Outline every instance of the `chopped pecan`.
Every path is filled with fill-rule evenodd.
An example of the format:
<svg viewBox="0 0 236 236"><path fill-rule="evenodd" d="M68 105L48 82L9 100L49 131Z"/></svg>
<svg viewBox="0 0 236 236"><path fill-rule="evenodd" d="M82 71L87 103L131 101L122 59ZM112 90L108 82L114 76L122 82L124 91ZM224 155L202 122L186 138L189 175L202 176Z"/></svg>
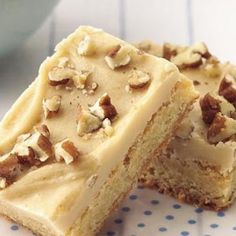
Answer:
<svg viewBox="0 0 236 236"><path fill-rule="evenodd" d="M228 139L233 135L236 133L236 121L221 114L222 113L217 113L212 123L208 129L207 134L207 138L210 144L217 144L218 142L227 140Z"/></svg>
<svg viewBox="0 0 236 236"><path fill-rule="evenodd" d="M200 105L202 113L202 117L203 121L207 124L211 124L214 119L216 114L221 111L220 106L221 101L217 99L216 99L208 93L200 100Z"/></svg>
<svg viewBox="0 0 236 236"><path fill-rule="evenodd" d="M79 136L83 136L83 135L91 133L101 128L102 124L101 120L96 116L87 111L83 110L80 107L79 110L77 120L77 132Z"/></svg>
<svg viewBox="0 0 236 236"><path fill-rule="evenodd" d="M67 139L55 145L55 156L57 161L59 161L64 160L66 164L69 164L76 160L79 160L80 154L76 147L75 147L74 143Z"/></svg>
<svg viewBox="0 0 236 236"><path fill-rule="evenodd" d="M231 103L236 107L236 82L233 76L229 74L227 74L221 82L219 88L219 95L223 96L225 99Z"/></svg>
<svg viewBox="0 0 236 236"><path fill-rule="evenodd" d="M31 147L26 147L25 150L26 151L20 152L18 149L18 153L15 153L15 154L17 157L19 163L23 165L27 165L31 166L39 164L37 162L37 161L34 151Z"/></svg>
<svg viewBox="0 0 236 236"><path fill-rule="evenodd" d="M27 139L27 140L22 143L19 143L18 145L21 149L22 145L24 147L30 147L33 149L36 156L36 159L42 161L40 162L44 162L53 156L52 144L51 143L49 139L49 138L38 132L34 133ZM17 149L18 149L17 147L16 151L17 153Z"/></svg>
<svg viewBox="0 0 236 236"><path fill-rule="evenodd" d="M175 47L168 43L165 43L163 46L163 58L164 58L170 61L173 56L174 58L177 54L177 50L176 47Z"/></svg>
<svg viewBox="0 0 236 236"><path fill-rule="evenodd" d="M75 70L71 68L67 67L54 67L49 73L48 75L49 83L52 86L64 85L68 83L71 80L75 74Z"/></svg>
<svg viewBox="0 0 236 236"><path fill-rule="evenodd" d="M201 55L202 57L207 59L211 57L211 56L210 52L209 52L207 47L205 43L201 42L202 43L197 43L192 46L191 45L191 50L195 53L197 53Z"/></svg>
<svg viewBox="0 0 236 236"><path fill-rule="evenodd" d="M127 46L124 46L118 45L116 46L108 52L106 56L105 55L105 60L108 66L113 70L116 68L123 66L124 66L130 63L131 59L130 55L129 54L129 50Z"/></svg>
<svg viewBox="0 0 236 236"><path fill-rule="evenodd" d="M102 97L98 99L98 100L94 105L89 108L90 112L101 119L102 120L104 120L106 118L113 119L117 114L116 108L115 108L113 104L112 106L111 99L107 93L105 93Z"/></svg>
<svg viewBox="0 0 236 236"><path fill-rule="evenodd" d="M171 58L171 62L172 62L181 69L190 68L195 68L201 65L202 63L202 56L198 53L194 53L194 52L190 50L186 50L183 52L178 54L174 57Z"/></svg>
<svg viewBox="0 0 236 236"><path fill-rule="evenodd" d="M54 96L50 98L46 99L43 100L43 106L44 114L46 119L49 118L53 117L54 115L58 113L61 105L61 96L57 95Z"/></svg>
<svg viewBox="0 0 236 236"><path fill-rule="evenodd" d="M145 72L138 70L133 70L131 75L128 81L129 86L134 89L142 88L147 85L150 81L151 80L149 74Z"/></svg>
<svg viewBox="0 0 236 236"><path fill-rule="evenodd" d="M35 131L40 133L45 136L45 137L50 138L50 132L48 128L45 124L40 124L42 125L39 125L35 127Z"/></svg>
<svg viewBox="0 0 236 236"><path fill-rule="evenodd" d="M78 72L73 78L73 81L76 88L79 89L84 89L86 85L86 82L89 77L89 75L92 73L89 71L80 71L82 72Z"/></svg>

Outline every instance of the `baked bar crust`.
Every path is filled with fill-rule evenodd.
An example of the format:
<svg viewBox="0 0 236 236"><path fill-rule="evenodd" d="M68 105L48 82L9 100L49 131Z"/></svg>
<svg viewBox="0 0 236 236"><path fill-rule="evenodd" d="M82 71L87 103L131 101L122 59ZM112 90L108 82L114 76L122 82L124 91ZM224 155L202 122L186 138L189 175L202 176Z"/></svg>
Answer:
<svg viewBox="0 0 236 236"><path fill-rule="evenodd" d="M182 73L192 80L200 95L199 99L195 103L193 109L184 120L175 137L165 151L156 154L143 174L141 181L147 185L156 188L161 192L167 193L184 202L214 210L221 210L231 205L235 198L235 136L236 132L235 109L235 97L236 70L235 66L229 63L222 63L214 56L209 51L207 47L204 43L198 43L187 47L171 44L165 44L161 46L148 41L137 44L139 48L158 57L163 57L176 64Z"/></svg>

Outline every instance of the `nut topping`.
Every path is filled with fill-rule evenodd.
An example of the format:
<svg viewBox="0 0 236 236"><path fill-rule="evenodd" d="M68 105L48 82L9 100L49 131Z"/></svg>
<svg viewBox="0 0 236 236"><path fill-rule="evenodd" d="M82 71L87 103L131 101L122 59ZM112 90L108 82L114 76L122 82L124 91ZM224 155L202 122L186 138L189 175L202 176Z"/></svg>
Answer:
<svg viewBox="0 0 236 236"><path fill-rule="evenodd" d="M55 155L56 159L58 162L62 160L64 160L67 165L73 162L74 161L79 159L80 155L79 151L77 149L73 143L67 139L61 142L56 144L54 148L55 150Z"/></svg>
<svg viewBox="0 0 236 236"><path fill-rule="evenodd" d="M181 53L176 55L176 56L171 59L171 63L172 62L181 69L190 68L195 68L201 65L202 63L202 56L198 53L194 53L193 51L189 50L185 50L185 51Z"/></svg>
<svg viewBox="0 0 236 236"><path fill-rule="evenodd" d="M225 99L231 103L236 107L236 92L235 79L232 75L228 74L227 74L223 80L222 80L220 85L219 88L219 95L223 96Z"/></svg>
<svg viewBox="0 0 236 236"><path fill-rule="evenodd" d="M209 52L207 47L205 43L201 42L202 43L197 43L192 46L191 47L191 48L193 52L193 53L197 53L201 55L202 57L207 59L211 57L211 54Z"/></svg>
<svg viewBox="0 0 236 236"><path fill-rule="evenodd" d="M35 127L35 131L40 133L45 136L45 137L50 138L50 132L48 128L45 124L41 124L43 125L39 125Z"/></svg>
<svg viewBox="0 0 236 236"><path fill-rule="evenodd" d="M73 81L76 88L79 89L83 89L85 88L86 82L88 78L91 73L92 72L86 71L81 71L79 74L79 72L73 77Z"/></svg>
<svg viewBox="0 0 236 236"><path fill-rule="evenodd" d="M216 99L208 93L200 100L200 105L202 113L202 117L203 121L207 124L211 124L214 119L216 114L221 111L220 105L221 101L217 99Z"/></svg>
<svg viewBox="0 0 236 236"><path fill-rule="evenodd" d="M0 188L4 188L8 185L14 182L15 179L18 174L21 170L20 169L21 167L16 156L16 155L10 153L5 155L0 158Z"/></svg>
<svg viewBox="0 0 236 236"><path fill-rule="evenodd" d="M105 60L109 67L113 70L116 68L123 66L124 66L130 63L131 59L130 55L129 54L129 48L126 46L117 45L117 46L110 51L109 51L105 57Z"/></svg>
<svg viewBox="0 0 236 236"><path fill-rule="evenodd" d="M43 100L43 104L44 114L46 119L49 118L53 117L54 115L58 113L61 105L61 96L57 95L53 96L52 98L46 99Z"/></svg>
<svg viewBox="0 0 236 236"><path fill-rule="evenodd" d="M28 165L30 166L37 165L36 160L35 154L33 149L30 147L22 147L22 149L19 149L17 153L14 154L18 157L17 158L19 163L23 165Z"/></svg>
<svg viewBox="0 0 236 236"><path fill-rule="evenodd" d="M87 37L86 35L82 41L81 41L77 50L77 53L82 56L88 56L94 53L94 43L92 41L91 37L87 35Z"/></svg>
<svg viewBox="0 0 236 236"><path fill-rule="evenodd" d="M212 123L207 132L207 138L210 144L217 144L218 142L227 140L229 138L236 133L236 121L221 114L222 113L217 113Z"/></svg>
<svg viewBox="0 0 236 236"><path fill-rule="evenodd" d="M171 45L172 44L166 43L163 45L163 58L168 59L166 60L171 60L171 58L176 56L177 54L177 49L176 47Z"/></svg>
<svg viewBox="0 0 236 236"><path fill-rule="evenodd" d="M53 154L52 145L50 141L47 137L42 134L38 132L34 133L28 138L28 139L21 143L19 143L14 147L13 151L18 154L18 150L21 150L29 147L33 149L36 156L36 159L41 160L39 161L44 162L50 158Z"/></svg>
<svg viewBox="0 0 236 236"><path fill-rule="evenodd" d="M102 125L102 123L100 119L96 116L87 111L83 110L80 108L77 120L77 132L79 136L83 136L83 135L91 133L99 129Z"/></svg>
<svg viewBox="0 0 236 236"><path fill-rule="evenodd" d="M102 97L98 99L98 100L93 106L89 107L90 112L101 119L102 120L104 120L106 118L113 119L117 114L116 108L111 104L111 99L106 92Z"/></svg>
<svg viewBox="0 0 236 236"><path fill-rule="evenodd" d="M64 85L68 83L71 80L75 74L75 70L71 68L67 67L54 67L49 73L48 75L49 83L52 86Z"/></svg>
<svg viewBox="0 0 236 236"><path fill-rule="evenodd" d="M138 70L133 70L132 74L129 79L128 82L129 86L134 89L142 88L147 85L150 81L150 77L148 73Z"/></svg>

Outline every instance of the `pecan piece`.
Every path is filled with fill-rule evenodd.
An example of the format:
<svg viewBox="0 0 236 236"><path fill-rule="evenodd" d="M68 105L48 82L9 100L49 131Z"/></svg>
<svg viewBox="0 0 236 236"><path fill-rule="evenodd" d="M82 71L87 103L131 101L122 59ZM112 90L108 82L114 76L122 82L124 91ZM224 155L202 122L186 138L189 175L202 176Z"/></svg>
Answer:
<svg viewBox="0 0 236 236"><path fill-rule="evenodd" d="M129 50L127 46L124 46L118 45L116 46L108 52L106 56L105 55L105 60L108 66L113 70L116 68L123 66L124 66L130 63L131 59L130 55L129 54Z"/></svg>
<svg viewBox="0 0 236 236"><path fill-rule="evenodd" d="M102 120L104 120L106 118L113 119L117 114L116 108L115 108L113 104L112 106L111 99L107 93L105 93L102 97L98 99L98 100L94 105L89 108L90 112L101 119Z"/></svg>
<svg viewBox="0 0 236 236"><path fill-rule="evenodd" d="M66 164L70 164L71 163L75 160L78 160L80 156L80 154L76 147L75 147L74 143L67 139L61 142L56 144L54 150L55 148L55 156L57 161L60 162L58 161L64 160Z"/></svg>
<svg viewBox="0 0 236 236"><path fill-rule="evenodd" d="M75 74L75 70L71 68L67 67L63 68L64 67L55 67L49 72L48 76L49 84L52 86L64 85L68 83L73 77Z"/></svg>
<svg viewBox="0 0 236 236"><path fill-rule="evenodd" d="M221 82L219 88L219 95L223 96L225 99L231 103L236 107L236 90L235 81L234 77L228 74L227 74Z"/></svg>
<svg viewBox="0 0 236 236"><path fill-rule="evenodd" d="M46 99L43 100L43 106L44 114L46 119L52 117L58 113L61 105L61 96L57 95L54 96L50 98Z"/></svg>
<svg viewBox="0 0 236 236"><path fill-rule="evenodd" d="M87 111L83 110L80 107L79 109L77 121L77 132L79 136L83 136L83 135L91 133L99 129L102 125L102 123L100 119L96 116Z"/></svg>
<svg viewBox="0 0 236 236"><path fill-rule="evenodd" d="M149 74L145 72L138 70L133 70L131 75L128 81L129 86L134 89L137 89L145 87L150 81L151 80Z"/></svg>
<svg viewBox="0 0 236 236"><path fill-rule="evenodd" d="M216 144L221 141L227 141L230 137L236 133L236 121L221 114L222 113L217 113L212 123L208 129L207 134L207 138L210 144Z"/></svg>
<svg viewBox="0 0 236 236"><path fill-rule="evenodd" d="M202 117L203 121L207 124L211 124L214 119L216 114L221 111L220 105L221 101L217 99L216 99L208 93L200 100L200 105L202 113Z"/></svg>

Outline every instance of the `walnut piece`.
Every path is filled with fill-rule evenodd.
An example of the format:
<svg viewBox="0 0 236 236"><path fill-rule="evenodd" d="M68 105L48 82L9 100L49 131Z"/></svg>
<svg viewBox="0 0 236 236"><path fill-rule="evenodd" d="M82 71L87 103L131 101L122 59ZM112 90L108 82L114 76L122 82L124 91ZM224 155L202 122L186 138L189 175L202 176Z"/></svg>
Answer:
<svg viewBox="0 0 236 236"><path fill-rule="evenodd" d="M77 51L78 54L82 56L89 56L93 54L94 52L95 47L93 42L90 36L86 35L88 36L85 36L84 38L79 44Z"/></svg>
<svg viewBox="0 0 236 236"><path fill-rule="evenodd" d="M79 160L80 154L76 147L75 147L74 143L67 139L61 142L56 144L54 148L55 152L55 157L58 162L64 160L67 165L71 163L76 160Z"/></svg>
<svg viewBox="0 0 236 236"><path fill-rule="evenodd" d="M46 99L43 100L43 105L44 115L46 119L52 117L58 113L61 105L61 96L57 95L54 96L50 98Z"/></svg>
<svg viewBox="0 0 236 236"><path fill-rule="evenodd" d="M73 69L68 67L54 67L49 73L48 75L49 83L52 86L64 85L68 83L73 77L76 73L77 72Z"/></svg>
<svg viewBox="0 0 236 236"><path fill-rule="evenodd" d="M130 63L131 59L130 55L129 54L129 48L126 46L116 45L118 46L114 47L111 51L109 51L105 57L105 60L108 66L113 70L116 68L123 66L124 66Z"/></svg>
<svg viewBox="0 0 236 236"><path fill-rule="evenodd" d="M90 112L94 115L103 120L106 118L113 119L117 114L116 108L112 105L111 100L111 99L107 93L105 93L102 97L98 99L98 100L93 106L89 107Z"/></svg>
<svg viewBox="0 0 236 236"><path fill-rule="evenodd" d="M217 113L214 119L207 132L207 136L208 142L212 144L216 144L221 141L224 141L228 139L233 135L236 133L236 121L221 114L222 113Z"/></svg>
<svg viewBox="0 0 236 236"><path fill-rule="evenodd" d="M134 89L142 88L147 85L150 81L151 80L149 74L145 72L138 70L133 70L131 75L128 81L129 86Z"/></svg>
<svg viewBox="0 0 236 236"><path fill-rule="evenodd" d="M200 105L202 113L202 117L203 121L207 124L211 124L214 119L216 114L221 111L220 105L221 101L217 99L216 99L208 93L201 99L200 100Z"/></svg>
<svg viewBox="0 0 236 236"><path fill-rule="evenodd" d="M96 116L87 111L80 109L79 108L79 112L77 120L77 132L79 136L83 136L87 134L91 133L99 129L102 125L102 121Z"/></svg>
<svg viewBox="0 0 236 236"><path fill-rule="evenodd" d="M227 101L231 103L236 107L236 83L235 79L232 75L228 74L227 74L221 82L219 88L219 95L223 96Z"/></svg>

